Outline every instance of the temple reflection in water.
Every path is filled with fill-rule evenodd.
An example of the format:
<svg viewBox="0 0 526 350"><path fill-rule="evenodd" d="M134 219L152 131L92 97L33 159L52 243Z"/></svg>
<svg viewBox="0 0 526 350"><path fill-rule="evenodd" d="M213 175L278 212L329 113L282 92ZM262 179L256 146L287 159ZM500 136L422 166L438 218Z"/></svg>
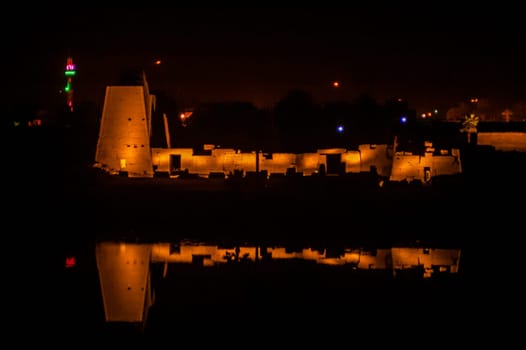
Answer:
<svg viewBox="0 0 526 350"><path fill-rule="evenodd" d="M396 246L370 249L357 247L327 248L299 247L293 248L282 246L248 245L223 246L185 240L175 243L168 242L156 243L136 243L112 241L100 242L96 244L96 259L106 323L127 323L142 325L146 322L149 309L154 303L154 295L151 274L153 264L161 265L163 279L170 277L168 273L170 264L192 265L204 269L229 265L259 266L279 262L295 261L327 266L346 267L351 271L365 272L385 272L384 277L395 278L406 276L410 271L412 277L419 279L431 279L436 276L450 275L459 273L461 250L449 248L435 248L416 246Z"/></svg>

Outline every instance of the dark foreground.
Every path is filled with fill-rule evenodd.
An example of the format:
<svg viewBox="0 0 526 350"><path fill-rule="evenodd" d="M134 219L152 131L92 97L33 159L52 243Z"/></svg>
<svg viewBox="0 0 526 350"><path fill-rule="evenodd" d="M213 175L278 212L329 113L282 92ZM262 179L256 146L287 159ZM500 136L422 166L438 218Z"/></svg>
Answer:
<svg viewBox="0 0 526 350"><path fill-rule="evenodd" d="M9 160L18 166L19 172L9 174L5 216L11 224L5 236L13 264L9 265L7 302L17 306L9 322L28 335L28 343L36 336L41 343L71 348L83 343L96 343L115 338L120 344L161 339L176 347L230 347L304 345L330 346L334 343L347 347L356 342L371 346L419 343L471 345L494 341L501 347L519 334L514 316L523 302L522 283L524 208L520 203L526 192L520 168L525 156L474 153L461 179L433 183L433 187L401 186L379 188L367 179L286 179L268 186L243 182L216 183L193 180L166 183L168 179L149 181L105 177L77 164L64 168L60 160L37 148L31 148L23 157ZM436 247L462 248L461 272L457 275L438 279L395 279L375 274L363 275L345 268L332 268L297 262L285 265L233 265L206 269L190 266L170 271L170 279L163 279L154 270L156 299L143 332L133 332L127 327L109 327L104 321L94 253L95 242L103 240L150 242L175 241L183 238L297 245L388 246L398 244L418 244ZM65 257L71 254L77 256L77 267L65 269Z"/></svg>
<svg viewBox="0 0 526 350"><path fill-rule="evenodd" d="M517 234L522 218L498 205L492 212L474 216L467 210L463 202L480 205L462 194L408 188L406 193L395 191L386 193L337 189L338 183L318 183L315 191L294 191L292 182L278 191L254 190L245 187L183 190L176 185L166 186L143 182L125 185L116 179L101 183L98 178L88 187L66 193L63 205L45 209L46 216L37 215L38 225L32 219L25 223L42 236L25 241L23 254L30 266L23 275L34 298L24 318L35 332L43 332L58 342L69 338L137 340L177 339L182 342L229 345L247 339L271 345L279 341L298 343L322 342L364 341L363 334L388 335L398 341L402 339L432 339L436 341L475 342L482 331L494 336L497 328L508 322L508 316L521 300L519 275L522 251ZM452 247L462 249L461 269L458 274L426 280L415 278L394 279L383 273L360 274L350 268L322 266L301 262L268 265L242 264L206 268L193 266L171 268L168 279L161 278L158 270L153 270L156 299L143 330L127 326L117 327L105 323L94 255L95 242L106 240L149 242L176 241L183 238L292 245L323 245L380 246L416 244L433 247ZM65 256L75 255L78 263L74 269L65 269ZM514 323L507 326L514 332Z"/></svg>

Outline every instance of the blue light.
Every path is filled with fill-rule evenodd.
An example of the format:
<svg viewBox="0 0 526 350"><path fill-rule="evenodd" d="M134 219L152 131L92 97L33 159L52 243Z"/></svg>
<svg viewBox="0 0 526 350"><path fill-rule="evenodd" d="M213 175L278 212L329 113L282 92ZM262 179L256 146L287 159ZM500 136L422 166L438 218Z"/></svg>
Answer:
<svg viewBox="0 0 526 350"><path fill-rule="evenodd" d="M344 129L345 128L341 125L338 125L337 128L337 132L339 133L343 133Z"/></svg>
<svg viewBox="0 0 526 350"><path fill-rule="evenodd" d="M405 116L401 116L400 118L400 122L403 124L405 124L407 121L407 117Z"/></svg>

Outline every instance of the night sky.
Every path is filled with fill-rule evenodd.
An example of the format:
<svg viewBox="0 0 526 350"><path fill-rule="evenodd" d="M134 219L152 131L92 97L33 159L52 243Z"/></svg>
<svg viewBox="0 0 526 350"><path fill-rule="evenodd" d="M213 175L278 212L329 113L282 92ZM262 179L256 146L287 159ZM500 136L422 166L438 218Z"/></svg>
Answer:
<svg viewBox="0 0 526 350"><path fill-rule="evenodd" d="M115 84L123 69L139 66L145 70L152 90L157 90L175 98L182 106L214 101L250 101L260 107L270 107L292 89L305 89L319 102L341 98L350 99L368 93L380 102L392 97L404 97L416 110L453 106L472 97L486 98L504 105L526 100L526 47L524 39L526 24L518 7L496 8L478 4L476 9L461 9L446 7L413 8L409 6L383 7L379 5L366 8L335 7L330 8L206 7L127 9L101 9L79 7L25 11L5 11L2 32L4 76L7 80L7 89L2 96L2 104L17 101L25 101L44 104L58 94L65 82L63 72L67 55L72 55L78 70L74 87L77 101L89 101L102 105L105 86ZM335 90L330 83L336 80L342 85ZM159 58L161 65L153 64Z"/></svg>

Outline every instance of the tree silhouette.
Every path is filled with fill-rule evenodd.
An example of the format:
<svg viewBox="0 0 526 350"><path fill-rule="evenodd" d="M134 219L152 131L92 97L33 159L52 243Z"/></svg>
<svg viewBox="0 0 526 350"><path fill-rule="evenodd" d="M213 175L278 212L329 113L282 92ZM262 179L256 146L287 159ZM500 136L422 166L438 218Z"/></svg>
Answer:
<svg viewBox="0 0 526 350"><path fill-rule="evenodd" d="M302 90L292 90L275 105L273 116L273 124L280 144L284 147L291 151L299 151L311 146L321 121L320 114L320 108L315 102L310 93Z"/></svg>
<svg viewBox="0 0 526 350"><path fill-rule="evenodd" d="M268 113L259 109L249 102L226 102L222 103L213 103L201 106L195 110L188 125L183 131L189 135L188 139L192 139L194 148L205 143L211 143L226 148L233 148L251 151L264 146L263 144L269 137L271 128Z"/></svg>

